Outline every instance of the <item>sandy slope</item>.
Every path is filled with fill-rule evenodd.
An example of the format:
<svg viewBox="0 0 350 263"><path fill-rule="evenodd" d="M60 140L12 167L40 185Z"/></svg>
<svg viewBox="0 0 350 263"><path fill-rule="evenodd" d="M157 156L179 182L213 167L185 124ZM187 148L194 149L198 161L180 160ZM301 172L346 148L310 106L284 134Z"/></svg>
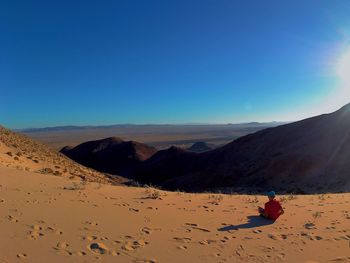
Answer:
<svg viewBox="0 0 350 263"><path fill-rule="evenodd" d="M255 215L256 206L264 201L266 197L242 196L224 196L205 194L191 194L160 192L150 189L103 185L96 183L83 184L64 178L0 167L0 262L187 262L350 262L350 212L350 194L336 194L321 196L298 196L294 199L286 198L284 205L286 212L275 224L268 224L260 218L251 217L249 223L247 217ZM313 219L315 212L320 212L320 217L316 218L315 225L304 225ZM156 198L159 192L161 199L151 199L152 195Z"/></svg>
<svg viewBox="0 0 350 263"><path fill-rule="evenodd" d="M35 141L26 136L11 131L1 126L0 127L0 165L18 169L21 170L31 171L43 174L47 174L66 177L86 180L96 182L117 184L123 181L123 179L119 177L111 178L101 173L89 168L83 166L75 162L63 155L50 149L50 148L43 144Z"/></svg>

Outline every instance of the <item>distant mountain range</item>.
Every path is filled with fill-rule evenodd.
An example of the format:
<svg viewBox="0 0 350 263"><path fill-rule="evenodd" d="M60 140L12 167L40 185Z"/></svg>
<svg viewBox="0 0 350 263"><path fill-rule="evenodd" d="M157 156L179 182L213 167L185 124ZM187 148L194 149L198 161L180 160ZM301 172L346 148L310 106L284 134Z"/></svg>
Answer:
<svg viewBox="0 0 350 263"><path fill-rule="evenodd" d="M29 133L32 132L38 132L61 131L67 131L78 130L93 129L124 128L141 126L139 127L167 127L172 126L176 127L187 126L228 126L245 127L250 128L248 127L266 126L270 127L271 126L275 126L287 123L285 122L280 122L274 121L272 122L256 122L240 123L232 124L234 123L222 124L209 124L201 123L195 124L197 123L179 124L125 124L103 125L95 125L77 126L73 125L61 126L48 127L36 128L32 128L14 129L14 131Z"/></svg>

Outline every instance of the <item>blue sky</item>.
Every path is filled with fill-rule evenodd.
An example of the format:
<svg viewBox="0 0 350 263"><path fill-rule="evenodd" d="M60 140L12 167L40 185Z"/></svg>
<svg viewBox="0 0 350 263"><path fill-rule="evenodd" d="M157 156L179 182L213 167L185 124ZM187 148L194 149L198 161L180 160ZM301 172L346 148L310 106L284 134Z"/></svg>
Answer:
<svg viewBox="0 0 350 263"><path fill-rule="evenodd" d="M159 0L97 1L15 1L0 1L0 124L12 128L70 125L133 123L225 123L230 122L295 120L333 110L350 100L350 87L348 93L336 69L342 57L347 53L350 36L350 1L231 1L227 0L169 1ZM340 97L339 89L344 91Z"/></svg>

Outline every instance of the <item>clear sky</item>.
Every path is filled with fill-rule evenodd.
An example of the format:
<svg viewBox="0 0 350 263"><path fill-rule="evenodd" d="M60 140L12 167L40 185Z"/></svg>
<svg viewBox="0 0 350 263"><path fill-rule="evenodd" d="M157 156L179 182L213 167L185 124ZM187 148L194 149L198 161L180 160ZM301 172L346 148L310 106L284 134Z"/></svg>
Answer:
<svg viewBox="0 0 350 263"><path fill-rule="evenodd" d="M179 0L173 1L157 0L93 1L87 0L51 1L3 0L0 5L0 124L12 128L36 127L64 125L92 125L126 123L215 123L295 120L333 110L350 101L350 0L287 1Z"/></svg>

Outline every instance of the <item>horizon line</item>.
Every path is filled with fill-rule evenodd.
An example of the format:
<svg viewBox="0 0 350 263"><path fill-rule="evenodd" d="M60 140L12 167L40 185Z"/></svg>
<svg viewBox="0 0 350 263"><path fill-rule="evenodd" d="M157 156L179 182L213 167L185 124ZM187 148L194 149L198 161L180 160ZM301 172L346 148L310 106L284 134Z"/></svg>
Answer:
<svg viewBox="0 0 350 263"><path fill-rule="evenodd" d="M256 121L249 121L247 122L239 122L235 123L231 122L223 123L202 123L198 122L198 123L194 122L184 123L121 123L107 124L95 125L97 124L77 125L69 124L65 125L45 126L37 127L15 128L8 127L10 128L9 129L16 131L36 130L47 129L71 128L97 128L101 127L124 126L189 126L191 125L196 126L209 125L207 126L226 125L234 125L257 124L270 124L274 123L283 124L293 122L295 121L260 121L262 122Z"/></svg>

